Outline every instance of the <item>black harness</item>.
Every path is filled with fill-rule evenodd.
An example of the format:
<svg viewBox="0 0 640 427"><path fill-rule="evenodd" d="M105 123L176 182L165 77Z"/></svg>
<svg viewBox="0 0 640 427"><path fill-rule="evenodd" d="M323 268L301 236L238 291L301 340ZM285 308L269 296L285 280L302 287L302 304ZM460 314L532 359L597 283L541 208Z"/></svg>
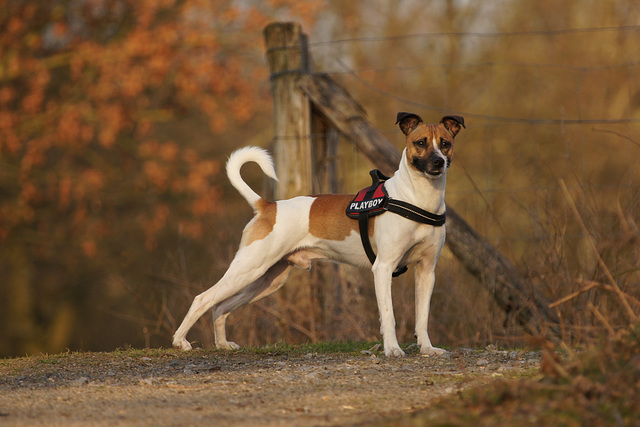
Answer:
<svg viewBox="0 0 640 427"><path fill-rule="evenodd" d="M376 169L369 172L372 179L372 185L360 191L348 205L346 211L346 215L353 219L358 219L361 239L363 247L368 258L373 265L376 259L376 255L372 248L369 237L368 228L369 218L389 211L416 222L431 225L437 227L445 224L446 216L444 213L440 215L429 212L411 204L400 200L390 198L384 186L385 181L389 178ZM407 265L397 268L392 277L396 277L407 271Z"/></svg>

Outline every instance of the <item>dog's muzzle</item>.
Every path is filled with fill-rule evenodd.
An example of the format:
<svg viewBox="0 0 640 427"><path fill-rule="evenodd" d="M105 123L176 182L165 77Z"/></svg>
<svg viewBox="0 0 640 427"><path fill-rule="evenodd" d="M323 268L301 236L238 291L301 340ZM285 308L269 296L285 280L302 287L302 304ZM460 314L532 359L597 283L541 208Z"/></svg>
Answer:
<svg viewBox="0 0 640 427"><path fill-rule="evenodd" d="M441 175L446 168L448 163L447 159L440 155L435 153L434 153L425 158L419 157L415 157L412 162L415 168L429 176L433 177L437 177Z"/></svg>

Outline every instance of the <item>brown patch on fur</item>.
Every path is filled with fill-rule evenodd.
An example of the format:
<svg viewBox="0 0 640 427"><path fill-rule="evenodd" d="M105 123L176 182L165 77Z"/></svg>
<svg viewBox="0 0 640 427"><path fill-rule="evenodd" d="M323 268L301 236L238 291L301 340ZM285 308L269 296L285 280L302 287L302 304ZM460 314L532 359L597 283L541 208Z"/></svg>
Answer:
<svg viewBox="0 0 640 427"><path fill-rule="evenodd" d="M358 221L347 217L345 212L348 204L356 195L318 195L315 199L311 206L309 214L309 231L313 236L328 240L332 240L339 241L344 240L354 231L359 234ZM369 236L373 235L375 216L369 220Z"/></svg>
<svg viewBox="0 0 640 427"><path fill-rule="evenodd" d="M276 222L277 208L277 204L274 202L269 202L263 199L261 199L256 202L256 209L257 213L249 228L244 232L242 240L242 246L247 246L255 241L263 239L269 235L273 229Z"/></svg>

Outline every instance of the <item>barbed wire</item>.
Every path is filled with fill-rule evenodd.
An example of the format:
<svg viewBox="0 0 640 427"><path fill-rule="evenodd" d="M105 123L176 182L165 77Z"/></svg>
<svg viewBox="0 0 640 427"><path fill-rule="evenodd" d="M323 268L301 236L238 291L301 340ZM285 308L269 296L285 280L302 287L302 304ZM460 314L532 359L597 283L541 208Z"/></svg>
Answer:
<svg viewBox="0 0 640 427"><path fill-rule="evenodd" d="M640 118L600 119L568 119L564 118L558 119L540 119L520 117L511 117L476 113L454 109L439 107L408 99L384 90L380 88L361 77L351 69L341 60L337 58L337 61L345 70L344 74L349 75L357 81L376 93L403 103L424 109L446 114L454 114L466 117L496 122L533 124L544 125L581 125L588 124L592 125L597 124L619 124L640 123Z"/></svg>
<svg viewBox="0 0 640 427"><path fill-rule="evenodd" d="M335 75L357 73L369 71L381 72L388 71L410 72L432 68L452 69L461 68L473 68L503 66L508 66L528 68L536 68L543 69L547 68L560 69L589 72L595 72L636 67L640 66L640 61L634 61L617 64L597 66L557 64L551 63L518 62L502 61L484 61L482 62L452 63L430 63L425 65L415 66L376 66L356 68L349 70L323 70L322 72Z"/></svg>
<svg viewBox="0 0 640 427"><path fill-rule="evenodd" d="M411 67L399 66L375 66L350 69L341 59L336 59L342 70L325 70L329 74L348 75L369 89L381 95L394 100L423 109L449 114L457 114L472 118L494 122L551 125L574 125L619 124L640 123L640 118L630 117L626 118L608 119L599 118L593 119L542 118L520 117L513 117L475 113L430 105L394 94L381 88L361 77L358 73L370 71L380 72L389 71L409 72L431 68L455 69L460 68L506 66L535 68L540 70L551 68L573 70L586 73L628 68L629 69L640 66L640 61L632 61L618 64L591 66L548 63L515 62L505 61L492 61L457 63L431 63L427 65ZM309 49L325 47L334 47L338 44L355 43L373 43L424 38L502 38L525 37L552 37L601 33L640 32L640 25L622 25L616 26L539 30L496 32L429 32L405 34L389 36L356 37L314 42L308 44Z"/></svg>
<svg viewBox="0 0 640 427"><path fill-rule="evenodd" d="M508 32L435 32L415 33L392 36L382 36L360 37L348 38L308 43L309 48L315 48L329 46L344 43L364 43L381 42L402 40L418 38L454 37L458 38L465 37L489 38L512 37L549 36L559 36L564 35L587 34L601 32L617 32L636 31L640 32L640 25L625 25L621 26L593 27L567 29L547 30L512 31Z"/></svg>

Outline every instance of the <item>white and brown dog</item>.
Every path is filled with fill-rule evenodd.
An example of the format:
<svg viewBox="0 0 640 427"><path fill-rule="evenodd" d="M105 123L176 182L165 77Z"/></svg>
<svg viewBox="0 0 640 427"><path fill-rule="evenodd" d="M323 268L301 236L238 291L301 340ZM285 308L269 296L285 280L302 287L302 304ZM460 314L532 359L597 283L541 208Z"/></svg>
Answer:
<svg viewBox="0 0 640 427"><path fill-rule="evenodd" d="M348 218L344 211L354 195L325 195L300 197L272 202L264 200L243 181L240 174L241 165L255 161L267 176L277 180L271 157L266 151L256 147L247 147L235 151L228 160L226 170L231 183L255 210L255 216L244 229L239 249L224 276L213 286L196 297L182 323L173 336L173 346L185 350L192 349L186 337L190 328L208 310L212 308L216 346L220 349L238 349L238 345L226 340L225 321L230 312L242 305L262 299L279 289L286 281L291 265L310 269L312 259L324 259L373 269L385 356L404 356L397 340L392 302L392 274L397 267L415 263L416 337L422 354L439 355L446 351L433 347L428 335L428 324L430 301L435 281L434 269L445 240L445 228L422 224L388 212L373 218L369 223L369 237L378 254L373 267L365 253L358 229L358 221ZM438 125L427 125L416 114L398 113L398 122L407 139L398 171L384 184L389 196L435 214L444 214L446 172L452 158L454 138L465 123L459 116L445 116Z"/></svg>

